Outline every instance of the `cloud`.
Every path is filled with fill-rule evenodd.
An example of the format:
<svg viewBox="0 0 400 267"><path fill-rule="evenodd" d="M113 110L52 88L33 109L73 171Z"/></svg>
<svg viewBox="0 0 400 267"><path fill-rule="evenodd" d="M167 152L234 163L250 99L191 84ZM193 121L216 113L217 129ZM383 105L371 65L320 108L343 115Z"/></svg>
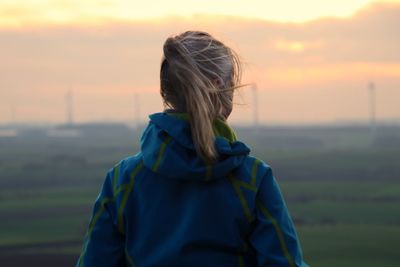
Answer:
<svg viewBox="0 0 400 267"><path fill-rule="evenodd" d="M310 86L323 88L334 82L353 84L363 79L400 79L399 69L400 63L400 36L397 31L400 27L400 4L376 4L362 10L352 17L344 19L327 18L300 24L290 23L280 23L231 17L195 16L191 18L172 18L150 22L115 22L104 25L79 25L4 29L0 29L0 105L7 104L9 100L27 102L34 95L41 94L41 99L34 98L38 102L62 96L66 89L71 87L78 91L107 96L115 96L135 91L147 90L157 92L159 83L158 75L163 43L168 35L190 29L197 29L209 31L236 49L242 57L247 69L245 80L258 82L260 88L280 88L302 90Z"/></svg>

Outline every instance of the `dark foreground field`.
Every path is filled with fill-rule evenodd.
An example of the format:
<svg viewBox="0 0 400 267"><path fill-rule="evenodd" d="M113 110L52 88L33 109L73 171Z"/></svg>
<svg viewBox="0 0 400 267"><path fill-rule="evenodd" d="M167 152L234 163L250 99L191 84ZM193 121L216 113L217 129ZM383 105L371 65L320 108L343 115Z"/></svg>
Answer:
<svg viewBox="0 0 400 267"><path fill-rule="evenodd" d="M303 248L306 261L312 266L332 267L363 266L400 266L400 254L398 250L400 239L400 129L395 127L381 127L374 133L363 127L316 127L312 128L267 128L256 131L249 129L238 129L238 136L253 148L253 153L271 165L284 193L290 211L296 224ZM138 134L123 128L96 126L96 129L84 128L80 137L48 137L42 129L23 131L17 137L0 137L0 266L73 266L78 256L94 200L99 190L106 171L121 159L138 151Z"/></svg>

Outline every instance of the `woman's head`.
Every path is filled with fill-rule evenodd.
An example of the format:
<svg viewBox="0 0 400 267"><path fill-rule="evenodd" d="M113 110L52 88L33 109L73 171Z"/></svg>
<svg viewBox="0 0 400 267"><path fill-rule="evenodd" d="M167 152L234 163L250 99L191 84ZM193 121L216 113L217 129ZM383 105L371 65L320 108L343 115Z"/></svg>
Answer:
<svg viewBox="0 0 400 267"><path fill-rule="evenodd" d="M239 59L234 51L207 33L196 31L188 31L183 33L169 38L165 41L163 49L164 55L161 65L160 77L161 93L165 105L178 111L185 112L189 114L193 140L199 155L208 162L214 161L217 157L214 145L214 135L212 125L215 118L226 120L232 111L233 92L236 87L239 86L241 75Z"/></svg>

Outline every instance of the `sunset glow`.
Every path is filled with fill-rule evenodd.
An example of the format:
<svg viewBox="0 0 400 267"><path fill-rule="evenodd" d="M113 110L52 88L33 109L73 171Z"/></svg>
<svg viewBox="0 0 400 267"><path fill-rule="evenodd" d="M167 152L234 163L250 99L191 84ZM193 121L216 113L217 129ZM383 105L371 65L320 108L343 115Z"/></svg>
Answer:
<svg viewBox="0 0 400 267"><path fill-rule="evenodd" d="M400 1L341 0L323 1L312 0L300 1L225 0L183 1L73 0L2 0L0 6L0 123L15 122L61 122L65 120L65 93L70 90L74 92L75 99L76 121L116 120L132 122L134 98L140 96L142 106L141 115L143 120L147 120L147 114L163 109L159 91L159 70L163 43L168 36L190 29L207 31L237 51L243 61L243 83L256 83L259 89L260 113L267 115L260 118L261 123L317 123L342 119L365 121L368 115L366 98L367 84L373 81L377 89L377 119L400 119L400 109L397 101L400 97L400 36L397 29L400 24ZM247 123L251 117L251 91L244 87L236 101L245 105L238 105L232 115L232 121Z"/></svg>
<svg viewBox="0 0 400 267"><path fill-rule="evenodd" d="M146 1L118 0L87 0L83 1L75 0L2 0L0 4L0 27L18 27L40 25L79 24L100 24L115 21L131 21L156 20L174 17L184 17L195 19L197 15L223 16L232 16L253 19L258 19L285 22L304 22L323 17L348 17L364 6L375 1L367 0L331 0L327 1L314 0L294 1L250 0L246 1L236 0L222 0L218 1L208 0L198 1L194 0ZM383 2L399 2L399 0L388 0Z"/></svg>

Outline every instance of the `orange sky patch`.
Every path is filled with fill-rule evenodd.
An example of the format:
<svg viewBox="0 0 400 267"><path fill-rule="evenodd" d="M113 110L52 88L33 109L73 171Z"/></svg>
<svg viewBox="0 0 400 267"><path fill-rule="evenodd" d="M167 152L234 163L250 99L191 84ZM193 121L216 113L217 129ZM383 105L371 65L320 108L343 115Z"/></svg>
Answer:
<svg viewBox="0 0 400 267"><path fill-rule="evenodd" d="M0 4L0 28L11 28L36 25L40 26L66 24L101 24L108 21L133 21L158 20L162 18L177 16L194 19L199 14L217 16L228 16L284 22L304 22L323 17L349 17L361 8L376 1L370 0L326 0L322 1L318 0L291 1L287 0L276 1L268 0L222 0L218 1L208 0L199 1L193 0L146 1L106 0L87 0L83 1L71 0L2 0ZM378 2L392 2L399 3L399 0L384 0Z"/></svg>
<svg viewBox="0 0 400 267"><path fill-rule="evenodd" d="M246 79L257 81L266 88L283 87L300 88L311 84L315 85L322 84L326 84L330 82L342 81L347 80L347 81L364 79L365 81L379 77L379 79L392 78L396 78L400 79L400 64L368 63L359 62L359 63L336 64L328 65L315 65L308 67L306 66L293 68L283 67L276 67L269 69L260 70L250 73Z"/></svg>

